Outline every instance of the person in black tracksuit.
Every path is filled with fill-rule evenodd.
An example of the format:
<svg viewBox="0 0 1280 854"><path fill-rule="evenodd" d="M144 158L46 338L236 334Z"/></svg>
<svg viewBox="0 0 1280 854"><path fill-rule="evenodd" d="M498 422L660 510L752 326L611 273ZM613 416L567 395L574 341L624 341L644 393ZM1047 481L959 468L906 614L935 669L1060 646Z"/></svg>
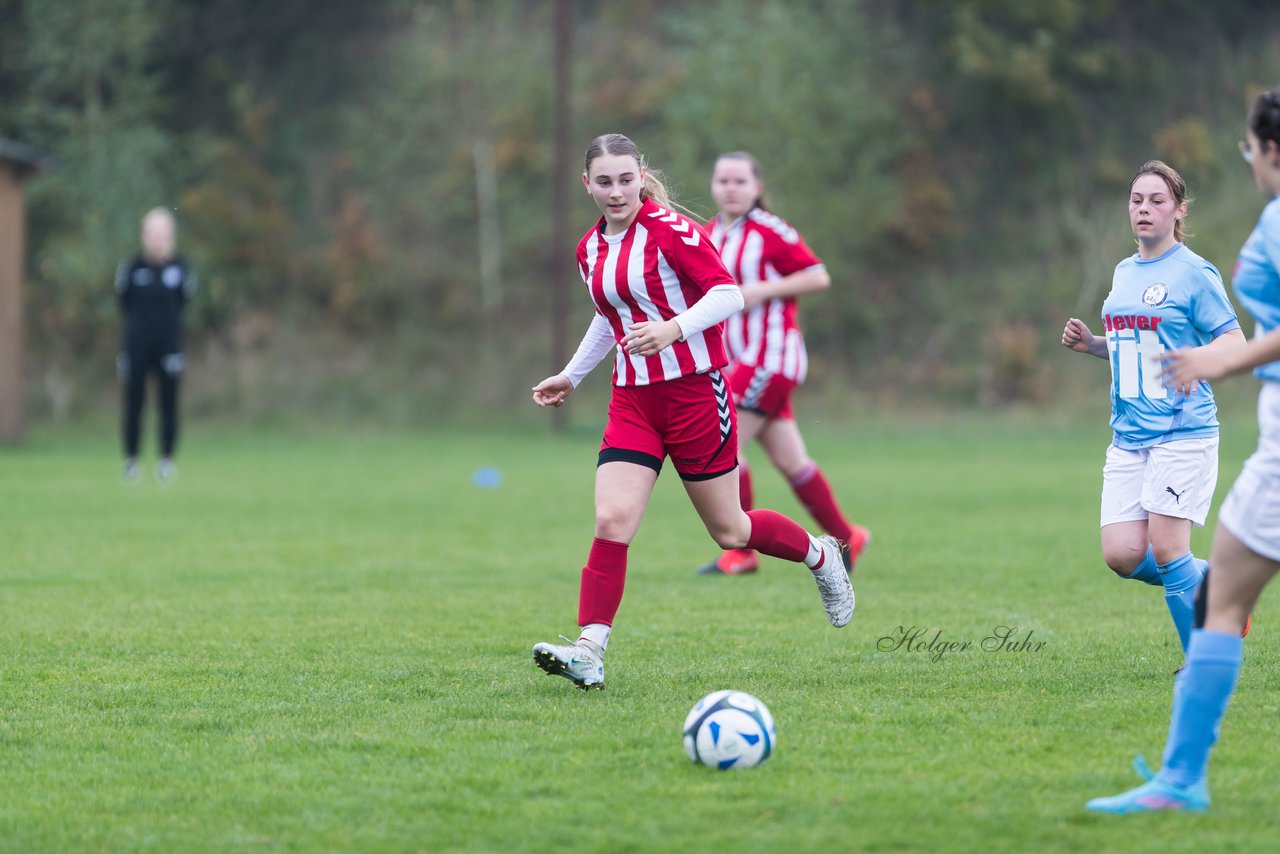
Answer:
<svg viewBox="0 0 1280 854"><path fill-rule="evenodd" d="M123 348L118 358L118 371L123 390L124 403L122 433L125 457L124 476L132 481L139 477L138 455L147 377L153 373L158 377L160 420L160 453L155 475L162 480L170 480L175 472L172 460L178 433L177 397L180 377L184 369L182 311L196 287L196 278L184 260L175 253L175 223L172 215L166 208L155 208L142 220L142 252L118 265L115 288L124 318Z"/></svg>

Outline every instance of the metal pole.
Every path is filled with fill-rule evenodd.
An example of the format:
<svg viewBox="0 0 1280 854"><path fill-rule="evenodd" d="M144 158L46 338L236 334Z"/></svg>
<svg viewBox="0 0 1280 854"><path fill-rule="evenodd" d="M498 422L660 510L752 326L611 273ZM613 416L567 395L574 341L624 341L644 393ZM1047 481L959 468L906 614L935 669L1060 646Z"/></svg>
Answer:
<svg viewBox="0 0 1280 854"><path fill-rule="evenodd" d="M567 323L570 312L568 290L574 274L571 265L572 240L569 225L569 189L572 176L571 145L570 66L572 51L575 0L556 0L554 18L553 60L554 68L554 124L552 186L552 228L550 246L551 371L556 372L563 368L568 358ZM551 415L554 431L563 432L568 426L565 408L556 408Z"/></svg>

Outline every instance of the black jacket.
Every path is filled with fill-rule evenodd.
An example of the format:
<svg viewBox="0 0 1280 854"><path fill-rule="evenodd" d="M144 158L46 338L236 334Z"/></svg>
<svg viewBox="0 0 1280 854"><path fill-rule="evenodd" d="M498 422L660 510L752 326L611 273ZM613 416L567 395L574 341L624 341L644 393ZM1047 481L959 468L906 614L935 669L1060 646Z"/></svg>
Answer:
<svg viewBox="0 0 1280 854"><path fill-rule="evenodd" d="M196 277L180 255L160 265L151 264L139 255L121 262L116 273L115 288L125 320L125 341L159 340L169 343L172 351L180 350L182 334L181 311L196 289Z"/></svg>

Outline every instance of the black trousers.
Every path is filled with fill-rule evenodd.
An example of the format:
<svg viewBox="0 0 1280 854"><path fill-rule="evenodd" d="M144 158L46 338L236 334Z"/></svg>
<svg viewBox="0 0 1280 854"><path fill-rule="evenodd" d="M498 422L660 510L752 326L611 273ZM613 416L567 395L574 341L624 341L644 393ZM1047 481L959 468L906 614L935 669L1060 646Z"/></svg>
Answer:
<svg viewBox="0 0 1280 854"><path fill-rule="evenodd" d="M167 342L155 340L126 342L126 348L118 358L117 367L123 390L123 415L122 434L125 457L136 457L139 450L142 414L144 409L148 376L157 377L160 416L159 435L161 457L172 457L175 448L178 432L178 396L179 380L184 368L184 356Z"/></svg>

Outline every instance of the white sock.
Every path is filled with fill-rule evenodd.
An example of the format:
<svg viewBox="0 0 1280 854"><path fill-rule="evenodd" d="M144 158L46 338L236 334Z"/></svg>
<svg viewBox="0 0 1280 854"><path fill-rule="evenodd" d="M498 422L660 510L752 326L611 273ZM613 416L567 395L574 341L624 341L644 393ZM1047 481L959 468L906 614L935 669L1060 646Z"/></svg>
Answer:
<svg viewBox="0 0 1280 854"><path fill-rule="evenodd" d="M822 561L824 552L818 540L810 534L808 551L804 559L804 564L813 570L818 563Z"/></svg>
<svg viewBox="0 0 1280 854"><path fill-rule="evenodd" d="M581 629L579 640L589 642L599 649L601 655L606 650L611 633L611 626L599 623L589 624Z"/></svg>

